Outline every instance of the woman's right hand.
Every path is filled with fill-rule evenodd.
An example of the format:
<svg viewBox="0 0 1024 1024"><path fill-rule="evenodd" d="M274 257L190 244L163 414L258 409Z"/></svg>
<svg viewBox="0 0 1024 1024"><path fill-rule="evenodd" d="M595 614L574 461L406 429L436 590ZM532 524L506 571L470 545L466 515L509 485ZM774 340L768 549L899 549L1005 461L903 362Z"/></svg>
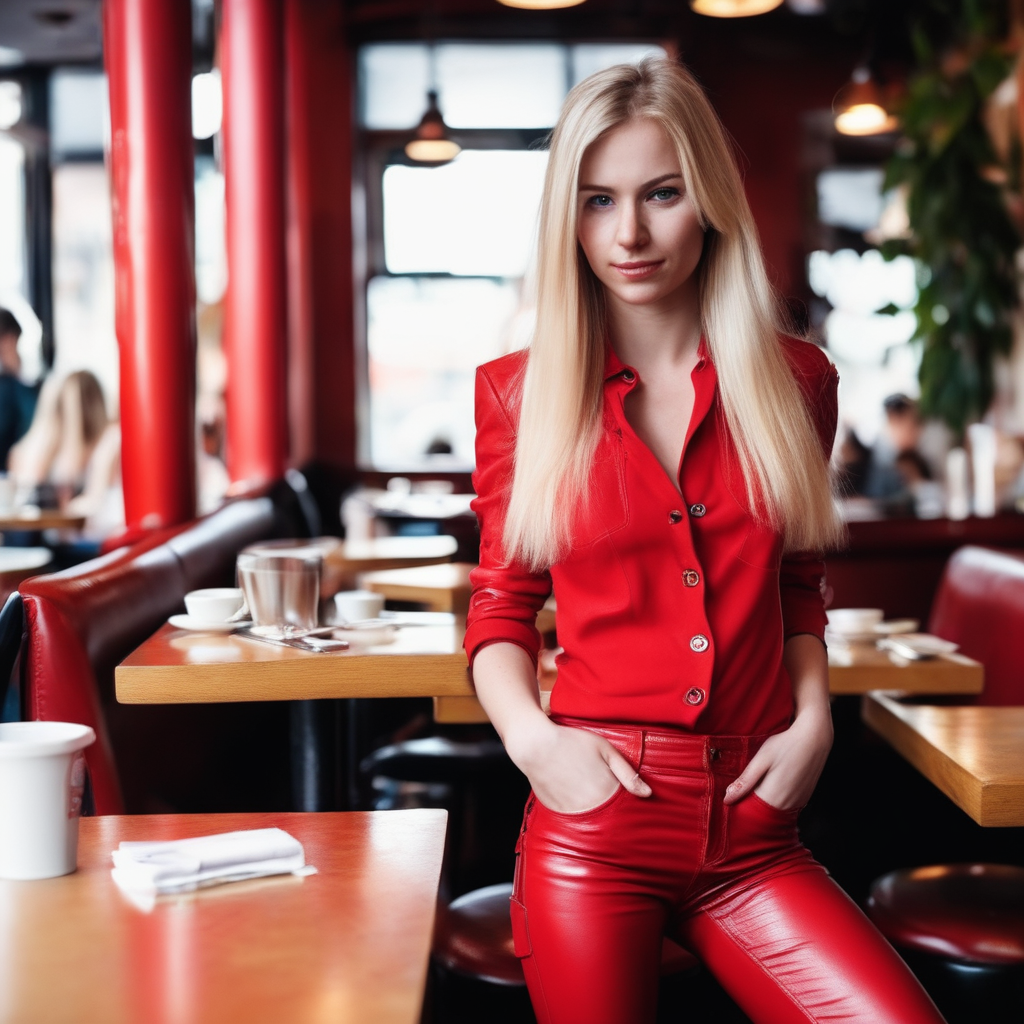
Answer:
<svg viewBox="0 0 1024 1024"><path fill-rule="evenodd" d="M538 800L551 811L568 814L583 813L599 806L610 799L620 785L635 796L649 797L652 791L631 765L608 740L585 729L562 726L546 720L532 721L528 727L505 737L506 747L511 758L527 776Z"/></svg>

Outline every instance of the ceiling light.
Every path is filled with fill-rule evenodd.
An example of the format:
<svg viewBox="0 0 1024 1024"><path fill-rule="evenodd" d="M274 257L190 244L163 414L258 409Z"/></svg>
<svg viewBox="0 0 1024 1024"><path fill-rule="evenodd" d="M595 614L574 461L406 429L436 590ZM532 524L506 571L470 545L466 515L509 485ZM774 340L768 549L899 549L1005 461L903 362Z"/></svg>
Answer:
<svg viewBox="0 0 1024 1024"><path fill-rule="evenodd" d="M575 6L582 4L586 0L498 0L498 2L506 6L522 9L537 10L544 10L564 8Z"/></svg>
<svg viewBox="0 0 1024 1024"><path fill-rule="evenodd" d="M461 153L461 147L448 137L448 131L437 103L437 92L431 89L427 94L428 106L412 140L405 147L406 156L416 162L437 165L449 162Z"/></svg>
<svg viewBox="0 0 1024 1024"><path fill-rule="evenodd" d="M218 69L214 69L210 72L193 75L191 88L192 110L192 138L199 140L211 138L220 130L222 119L222 91L220 73Z"/></svg>
<svg viewBox="0 0 1024 1024"><path fill-rule="evenodd" d="M882 104L881 94L867 67L861 66L854 70L850 83L841 90L833 104L835 115L835 128L842 134L857 136L875 135L896 130L899 125L898 120L889 114Z"/></svg>
<svg viewBox="0 0 1024 1024"><path fill-rule="evenodd" d="M780 6L784 0L691 0L690 6L695 13L711 17L730 18L754 16L766 13Z"/></svg>

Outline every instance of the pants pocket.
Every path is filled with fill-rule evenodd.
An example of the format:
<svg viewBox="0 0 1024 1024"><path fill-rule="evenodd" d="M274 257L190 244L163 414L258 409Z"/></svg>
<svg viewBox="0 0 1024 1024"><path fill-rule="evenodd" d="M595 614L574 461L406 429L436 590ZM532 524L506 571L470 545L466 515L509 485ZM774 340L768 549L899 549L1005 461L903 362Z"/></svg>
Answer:
<svg viewBox="0 0 1024 1024"><path fill-rule="evenodd" d="M529 936L526 907L513 896L510 900L510 912L514 953L519 958L524 958L532 955L532 947Z"/></svg>

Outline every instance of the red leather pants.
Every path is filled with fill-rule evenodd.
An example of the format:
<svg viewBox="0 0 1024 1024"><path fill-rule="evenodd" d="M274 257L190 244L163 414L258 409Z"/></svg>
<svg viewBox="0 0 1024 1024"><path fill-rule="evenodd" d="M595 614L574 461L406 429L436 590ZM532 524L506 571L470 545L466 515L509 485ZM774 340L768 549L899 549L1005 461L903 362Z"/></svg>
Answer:
<svg viewBox="0 0 1024 1024"><path fill-rule="evenodd" d="M798 840L796 811L777 810L753 794L731 807L723 803L724 789L743 769L764 738L700 736L682 732L559 719L562 724L591 729L610 740L650 785L654 795L643 800L619 788L602 806L575 815L551 811L530 795L518 844L512 908L513 934L539 1024L647 1024L654 1021L662 934L670 936L698 956L755 1024L834 1022L866 1024L942 1024L942 1017L902 960Z"/></svg>

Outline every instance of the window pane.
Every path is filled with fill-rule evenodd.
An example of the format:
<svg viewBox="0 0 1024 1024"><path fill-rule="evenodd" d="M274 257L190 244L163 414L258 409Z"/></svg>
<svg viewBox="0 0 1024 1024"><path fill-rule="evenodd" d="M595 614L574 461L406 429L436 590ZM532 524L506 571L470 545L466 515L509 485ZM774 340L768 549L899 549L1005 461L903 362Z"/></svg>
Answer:
<svg viewBox="0 0 1024 1024"><path fill-rule="evenodd" d="M817 180L818 211L820 220L826 224L844 228L856 232L867 232L878 224L884 205L882 190L884 171L880 168L862 169L829 169L819 174Z"/></svg>
<svg viewBox="0 0 1024 1024"><path fill-rule="evenodd" d="M24 289L24 269L25 217L23 183L24 154L21 144L0 134L0 296L10 292L22 293Z"/></svg>
<svg viewBox="0 0 1024 1024"><path fill-rule="evenodd" d="M379 44L362 47L359 52L359 68L361 99L361 120L368 128L384 130L413 128L420 122L426 106L426 93L429 86L429 60L427 47L420 44Z"/></svg>
<svg viewBox="0 0 1024 1024"><path fill-rule="evenodd" d="M492 45L450 44L437 47L439 100L446 123L453 128L545 128L555 125L567 88L566 50L558 45Z"/></svg>
<svg viewBox="0 0 1024 1024"><path fill-rule="evenodd" d="M484 276L523 276L531 255L548 153L537 151L464 151L453 163L435 168L390 166L383 178L385 262L390 273L445 273Z"/></svg>
<svg viewBox="0 0 1024 1024"><path fill-rule="evenodd" d="M94 155L103 152L109 129L109 120L106 76L99 72L61 70L52 74L50 90L50 133L52 150L56 158L71 155Z"/></svg>
<svg viewBox="0 0 1024 1024"><path fill-rule="evenodd" d="M367 299L371 437L372 464L385 470L450 465L468 468L474 464L474 439L473 396L475 366L508 351L519 297L515 284L482 280L377 277L369 282ZM426 455L429 446L450 448L449 456Z"/></svg>
<svg viewBox="0 0 1024 1024"><path fill-rule="evenodd" d="M634 64L646 56L665 56L665 50L660 46L649 44L588 44L572 46L572 85L577 84L590 75L613 65L626 63Z"/></svg>

